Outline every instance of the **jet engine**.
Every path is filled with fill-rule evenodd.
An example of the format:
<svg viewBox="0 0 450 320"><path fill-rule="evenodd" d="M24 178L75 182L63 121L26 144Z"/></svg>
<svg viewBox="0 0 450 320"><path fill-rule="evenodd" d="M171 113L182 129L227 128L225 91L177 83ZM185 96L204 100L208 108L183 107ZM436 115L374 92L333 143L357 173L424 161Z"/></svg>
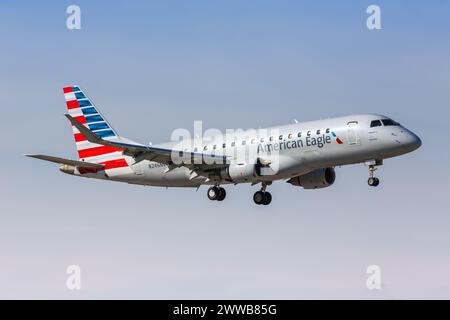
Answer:
<svg viewBox="0 0 450 320"><path fill-rule="evenodd" d="M295 186L301 186L305 189L313 189L324 188L330 186L334 183L336 176L334 168L324 168L315 170L307 174L292 178L287 182Z"/></svg>
<svg viewBox="0 0 450 320"><path fill-rule="evenodd" d="M255 164L238 163L231 163L228 167L224 168L220 171L220 177L225 180L231 181L237 183L247 182L253 180L253 178L257 176L257 170Z"/></svg>

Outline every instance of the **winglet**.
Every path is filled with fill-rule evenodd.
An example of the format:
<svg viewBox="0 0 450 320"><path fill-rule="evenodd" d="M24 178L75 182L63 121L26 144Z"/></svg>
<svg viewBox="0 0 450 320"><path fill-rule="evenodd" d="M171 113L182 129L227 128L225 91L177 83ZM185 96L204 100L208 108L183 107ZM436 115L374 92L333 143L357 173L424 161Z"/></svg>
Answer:
<svg viewBox="0 0 450 320"><path fill-rule="evenodd" d="M69 114L65 114L66 118L79 130L88 141L94 143L103 145L107 144L107 142L101 138L97 136L97 135L82 124L76 120L70 115Z"/></svg>

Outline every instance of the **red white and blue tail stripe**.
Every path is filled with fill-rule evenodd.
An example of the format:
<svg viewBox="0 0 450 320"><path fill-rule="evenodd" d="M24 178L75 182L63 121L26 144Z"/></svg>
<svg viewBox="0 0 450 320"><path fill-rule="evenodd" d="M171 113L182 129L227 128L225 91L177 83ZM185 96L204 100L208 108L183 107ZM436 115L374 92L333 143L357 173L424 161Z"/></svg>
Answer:
<svg viewBox="0 0 450 320"><path fill-rule="evenodd" d="M73 117L79 122L83 124L97 135L105 140L118 141L119 137L115 131L95 106L92 102L78 86L71 86L63 88L65 98L69 115ZM79 157L80 160L105 165L104 170L108 170L128 167L128 163L122 153L122 149L97 144L89 142L74 125L72 128Z"/></svg>

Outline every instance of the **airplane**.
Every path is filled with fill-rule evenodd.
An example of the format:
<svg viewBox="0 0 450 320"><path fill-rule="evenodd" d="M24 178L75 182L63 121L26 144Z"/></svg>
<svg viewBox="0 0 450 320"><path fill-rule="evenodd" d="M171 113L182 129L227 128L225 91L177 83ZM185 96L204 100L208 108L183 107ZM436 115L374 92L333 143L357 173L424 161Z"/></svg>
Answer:
<svg viewBox="0 0 450 320"><path fill-rule="evenodd" d="M67 109L66 117L71 123L79 158L75 160L38 154L27 154L27 156L60 164L60 172L81 177L115 181L147 186L170 187L187 187L198 188L203 185L208 185L207 196L210 200L223 201L226 196L224 185L247 183L252 185L261 184L261 189L254 193L253 199L256 205L268 205L272 200L272 194L266 190L274 181L283 180L292 185L306 189L317 189L332 186L336 178L335 168L339 166L364 163L368 168L368 186L377 187L381 181L373 175L377 167L383 164L383 160L411 152L419 148L422 142L418 136L392 119L383 115L373 114L352 115L315 121L302 122L256 130L243 131L218 137L185 139L182 143L175 141L153 145L143 145L119 135L77 84L63 88Z"/></svg>

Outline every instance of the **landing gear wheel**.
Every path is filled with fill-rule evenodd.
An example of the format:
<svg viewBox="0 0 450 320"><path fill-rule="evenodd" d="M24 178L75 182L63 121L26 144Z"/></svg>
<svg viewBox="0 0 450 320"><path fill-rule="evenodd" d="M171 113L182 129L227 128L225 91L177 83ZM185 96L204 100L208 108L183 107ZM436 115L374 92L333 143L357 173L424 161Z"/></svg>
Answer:
<svg viewBox="0 0 450 320"><path fill-rule="evenodd" d="M368 185L374 187L378 186L379 184L379 179L375 177L370 177L368 180Z"/></svg>
<svg viewBox="0 0 450 320"><path fill-rule="evenodd" d="M210 200L217 200L219 197L220 193L220 189L218 187L214 186L215 187L210 187L207 192L207 195Z"/></svg>
<svg viewBox="0 0 450 320"><path fill-rule="evenodd" d="M254 202L258 205L267 205L271 203L272 199L271 193L262 191L258 191L254 194L253 198Z"/></svg>
<svg viewBox="0 0 450 320"><path fill-rule="evenodd" d="M219 201L223 201L225 199L226 195L226 191L225 189L220 187L219 190L219 195L217 199Z"/></svg>
<svg viewBox="0 0 450 320"><path fill-rule="evenodd" d="M380 165L382 164L382 160L378 161L377 161L374 163L369 165L369 174L368 185L374 187L378 186L380 182L378 178L374 177L374 171L377 170L376 165Z"/></svg>
<svg viewBox="0 0 450 320"><path fill-rule="evenodd" d="M257 193L256 191L253 197L254 202L258 205L260 205L264 203L265 199L265 193L261 191L257 191Z"/></svg>
<svg viewBox="0 0 450 320"><path fill-rule="evenodd" d="M262 204L266 205L270 204L272 200L272 198L271 193L267 192L265 192L264 195L264 203Z"/></svg>

